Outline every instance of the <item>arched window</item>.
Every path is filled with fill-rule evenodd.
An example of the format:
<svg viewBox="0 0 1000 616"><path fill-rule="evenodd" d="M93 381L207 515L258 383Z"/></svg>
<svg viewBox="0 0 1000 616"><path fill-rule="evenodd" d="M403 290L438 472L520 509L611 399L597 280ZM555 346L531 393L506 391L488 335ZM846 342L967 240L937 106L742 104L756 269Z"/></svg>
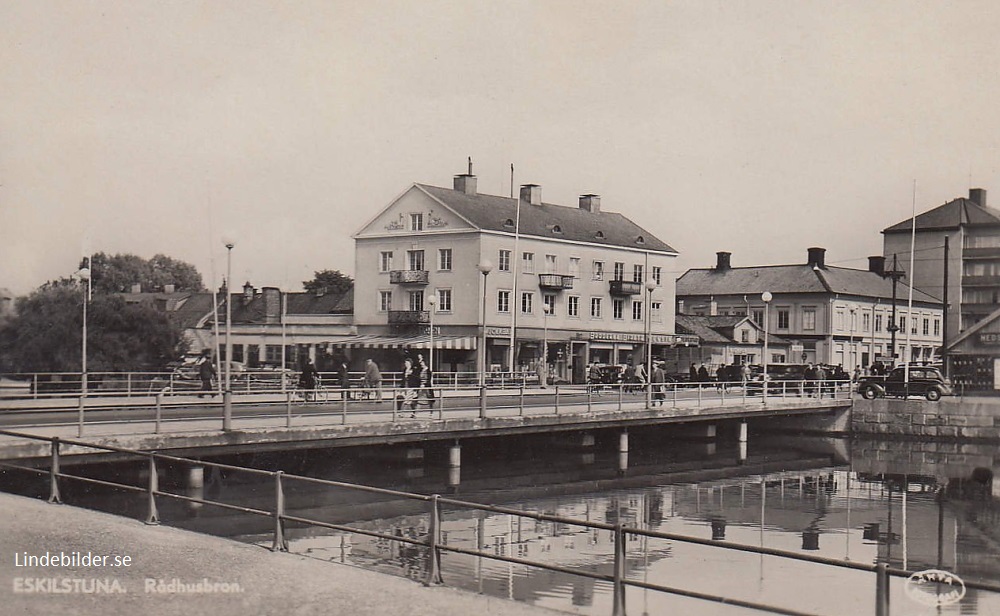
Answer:
<svg viewBox="0 0 1000 616"><path fill-rule="evenodd" d="M553 234L561 234L562 230L560 226L558 225L553 225L552 230Z"/></svg>
<svg viewBox="0 0 1000 616"><path fill-rule="evenodd" d="M601 231L597 231L595 234L595 239L601 240L605 239L605 234Z"/></svg>
<svg viewBox="0 0 1000 616"><path fill-rule="evenodd" d="M504 227L509 228L513 228L515 223L514 223L513 219L507 218L509 219L504 220L503 225Z"/></svg>
<svg viewBox="0 0 1000 616"><path fill-rule="evenodd" d="M641 235L637 237L636 242L637 244L641 245L645 244L645 240L643 236Z"/></svg>

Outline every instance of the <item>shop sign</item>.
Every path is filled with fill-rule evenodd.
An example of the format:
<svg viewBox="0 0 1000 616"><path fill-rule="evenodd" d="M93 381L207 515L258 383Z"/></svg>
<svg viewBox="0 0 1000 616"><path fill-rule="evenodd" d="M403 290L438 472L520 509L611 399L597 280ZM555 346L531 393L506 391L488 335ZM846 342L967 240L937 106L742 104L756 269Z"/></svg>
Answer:
<svg viewBox="0 0 1000 616"><path fill-rule="evenodd" d="M490 337L510 337L510 327L486 327L486 335Z"/></svg>
<svg viewBox="0 0 1000 616"><path fill-rule="evenodd" d="M631 342L644 343L647 337L643 334L620 333L610 332L589 332L589 340L594 341L623 342ZM650 335L650 341L655 344L671 344L681 339L677 337L668 335Z"/></svg>
<svg viewBox="0 0 1000 616"><path fill-rule="evenodd" d="M978 334L979 344L989 346L1000 346L1000 333L990 332L983 332Z"/></svg>

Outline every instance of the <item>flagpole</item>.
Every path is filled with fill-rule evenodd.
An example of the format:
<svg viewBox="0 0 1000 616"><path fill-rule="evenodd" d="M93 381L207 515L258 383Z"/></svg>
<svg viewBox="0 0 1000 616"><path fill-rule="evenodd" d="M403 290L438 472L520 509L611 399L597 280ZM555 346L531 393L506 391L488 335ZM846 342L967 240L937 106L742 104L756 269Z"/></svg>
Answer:
<svg viewBox="0 0 1000 616"><path fill-rule="evenodd" d="M516 316L520 305L517 293L517 284L519 272L518 264L519 260L518 248L519 240L520 195L517 195L515 205L515 225L513 253L511 257L513 278L512 287L510 340L510 344L508 354L508 365L513 377L515 369L515 344ZM511 162L510 191L510 196L514 200L514 166Z"/></svg>
<svg viewBox="0 0 1000 616"><path fill-rule="evenodd" d="M909 321L906 336L906 344L907 350L904 356L904 390L908 395L909 377L910 372L909 365L913 357L911 342L911 334L917 324L912 310L913 302L914 272L914 252L916 223L915 204L916 181L914 178L913 183L911 213L911 236L910 257L908 291L908 313Z"/></svg>

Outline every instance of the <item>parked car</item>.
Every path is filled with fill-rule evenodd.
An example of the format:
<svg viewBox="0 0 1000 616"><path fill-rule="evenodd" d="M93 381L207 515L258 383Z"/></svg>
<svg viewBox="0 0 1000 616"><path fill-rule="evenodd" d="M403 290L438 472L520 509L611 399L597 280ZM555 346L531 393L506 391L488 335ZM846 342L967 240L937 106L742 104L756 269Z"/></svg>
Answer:
<svg viewBox="0 0 1000 616"><path fill-rule="evenodd" d="M887 376L869 376L863 377L859 380L857 390L865 399L873 399L878 397L889 396L906 397L910 395L921 395L930 401L937 401L944 395L952 395L952 389L950 380L945 378L938 368L928 366L910 367L908 384L906 378L906 370L903 366L895 368Z"/></svg>

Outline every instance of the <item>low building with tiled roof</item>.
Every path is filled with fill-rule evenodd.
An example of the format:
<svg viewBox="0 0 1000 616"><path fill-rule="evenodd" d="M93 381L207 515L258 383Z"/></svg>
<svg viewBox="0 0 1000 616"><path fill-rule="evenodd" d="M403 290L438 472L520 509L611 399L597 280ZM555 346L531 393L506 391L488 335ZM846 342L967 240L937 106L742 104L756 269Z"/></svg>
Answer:
<svg viewBox="0 0 1000 616"><path fill-rule="evenodd" d="M478 370L481 365L492 370L534 370L541 361L542 349L548 347L547 365L556 380L584 382L587 364L639 362L646 349L646 317L649 312L653 353L675 344L673 317L673 262L678 253L673 247L621 213L605 211L598 195L584 193L573 207L543 202L540 185L523 185L517 198L482 194L471 171L455 177L451 188L415 183L383 208L353 236L356 244L355 322L360 336L384 336L387 345L403 352L407 340L428 334L432 296L436 302L434 321L436 360L441 370ZM477 266L488 262L492 267L485 277ZM644 285L654 279L651 293Z"/></svg>
<svg viewBox="0 0 1000 616"><path fill-rule="evenodd" d="M675 319L677 333L695 336L699 342L695 345L677 346L667 353L667 367L669 372L687 373L691 364L705 364L713 375L721 366L742 365L758 365L762 363L764 339L762 326L746 315L694 315L676 314ZM788 362L790 342L769 332L768 337L768 354L775 364Z"/></svg>
<svg viewBox="0 0 1000 616"><path fill-rule="evenodd" d="M886 274L882 257L871 257L868 271L830 266L825 263L825 248L809 248L806 263L786 265L731 267L731 253L719 251L716 267L690 269L677 280L678 314L701 316L749 316L763 327L765 320L764 293L771 293L772 299L767 307L767 330L789 342L789 353L783 358L776 351L767 361L796 363L813 362L844 366L849 371L857 367L869 367L876 359L891 362L893 282ZM898 282L896 290L896 321L900 328L896 335L897 354L903 356L899 348L909 343L915 360L929 360L936 356L941 345L942 305L939 298L914 289L912 315L907 308L909 289L904 282Z"/></svg>

